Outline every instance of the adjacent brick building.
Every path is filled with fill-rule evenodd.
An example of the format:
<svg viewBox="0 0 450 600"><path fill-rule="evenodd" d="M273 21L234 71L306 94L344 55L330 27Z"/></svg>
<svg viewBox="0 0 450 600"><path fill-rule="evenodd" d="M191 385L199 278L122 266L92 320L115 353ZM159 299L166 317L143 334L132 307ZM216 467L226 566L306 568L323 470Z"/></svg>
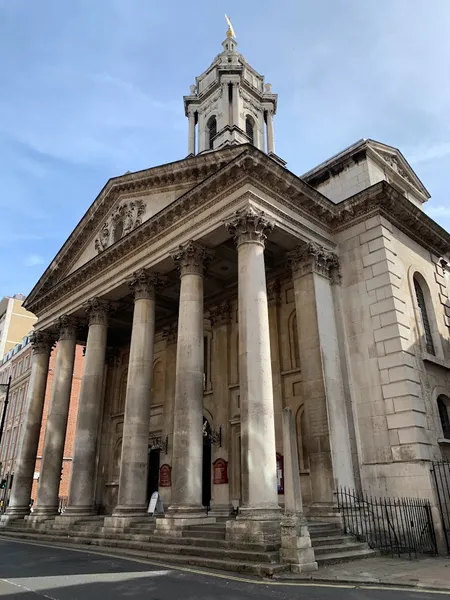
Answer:
<svg viewBox="0 0 450 600"><path fill-rule="evenodd" d="M21 438L26 407L27 392L31 373L31 361L32 347L28 335L6 355L0 366L0 384L7 384L10 374L12 378L4 430L0 446L0 460L1 464L0 473L2 479L7 479L8 495L9 489ZM83 364L83 350L81 346L77 346L72 385L72 390L65 445L63 467L59 495L67 498L69 488L75 431ZM52 391L52 386L58 348L57 344L52 352L50 360L42 422L31 498L36 499L39 475L42 456L47 418ZM3 413L5 394L0 397L0 415ZM4 497L4 492L0 490L0 499Z"/></svg>

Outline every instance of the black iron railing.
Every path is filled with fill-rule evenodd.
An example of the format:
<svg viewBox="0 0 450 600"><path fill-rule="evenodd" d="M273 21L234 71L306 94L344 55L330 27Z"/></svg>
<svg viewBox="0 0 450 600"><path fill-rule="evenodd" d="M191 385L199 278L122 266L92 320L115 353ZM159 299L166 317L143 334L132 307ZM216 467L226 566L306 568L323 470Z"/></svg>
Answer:
<svg viewBox="0 0 450 600"><path fill-rule="evenodd" d="M437 495L438 503L441 515L448 551L450 555L450 462L446 461L439 461L434 462L431 470L434 478Z"/></svg>
<svg viewBox="0 0 450 600"><path fill-rule="evenodd" d="M340 488L337 494L339 509L343 518L345 533L352 534L360 541L367 542L370 547L392 555L408 554L410 558L419 554L437 554L436 541L431 512L431 506L429 500L418 498L389 498L377 497L373 498L346 488Z"/></svg>

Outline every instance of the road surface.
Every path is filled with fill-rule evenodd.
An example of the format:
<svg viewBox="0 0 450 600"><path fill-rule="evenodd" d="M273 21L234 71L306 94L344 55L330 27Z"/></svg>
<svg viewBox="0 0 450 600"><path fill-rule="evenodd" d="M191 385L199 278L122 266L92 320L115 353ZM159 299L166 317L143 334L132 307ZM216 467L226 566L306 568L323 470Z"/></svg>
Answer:
<svg viewBox="0 0 450 600"><path fill-rule="evenodd" d="M275 584L255 579L217 573L213 574L198 573L199 569L180 569L86 551L53 547L31 543L17 542L0 537L0 600L39 600L43 598L50 600L179 600L263 600L267 599L288 600L405 600L436 600L439 596L428 592L398 591L386 589L366 589L351 587Z"/></svg>

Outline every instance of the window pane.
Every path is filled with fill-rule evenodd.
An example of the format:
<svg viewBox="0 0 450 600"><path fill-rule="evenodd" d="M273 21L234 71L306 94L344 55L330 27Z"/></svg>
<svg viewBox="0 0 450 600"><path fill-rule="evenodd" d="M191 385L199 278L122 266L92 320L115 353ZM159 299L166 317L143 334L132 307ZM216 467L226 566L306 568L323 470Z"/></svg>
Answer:
<svg viewBox="0 0 450 600"><path fill-rule="evenodd" d="M441 396L437 399L438 406L440 419L442 427L444 438L450 439L450 419L448 407L446 403Z"/></svg>
<svg viewBox="0 0 450 600"><path fill-rule="evenodd" d="M424 295L421 287L414 277L414 286L418 305L424 330L426 346L426 349L429 354L435 355L435 352L431 330L427 313Z"/></svg>

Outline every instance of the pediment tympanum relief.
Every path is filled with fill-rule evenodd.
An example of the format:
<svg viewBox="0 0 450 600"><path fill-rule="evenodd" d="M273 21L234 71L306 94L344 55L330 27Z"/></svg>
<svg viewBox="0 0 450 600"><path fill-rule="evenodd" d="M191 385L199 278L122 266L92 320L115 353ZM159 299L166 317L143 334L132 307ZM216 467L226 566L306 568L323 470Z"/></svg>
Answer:
<svg viewBox="0 0 450 600"><path fill-rule="evenodd" d="M122 202L111 214L103 226L98 237L95 240L95 250L100 253L111 245L119 240L141 224L144 215L146 211L146 204L140 199L136 200Z"/></svg>

